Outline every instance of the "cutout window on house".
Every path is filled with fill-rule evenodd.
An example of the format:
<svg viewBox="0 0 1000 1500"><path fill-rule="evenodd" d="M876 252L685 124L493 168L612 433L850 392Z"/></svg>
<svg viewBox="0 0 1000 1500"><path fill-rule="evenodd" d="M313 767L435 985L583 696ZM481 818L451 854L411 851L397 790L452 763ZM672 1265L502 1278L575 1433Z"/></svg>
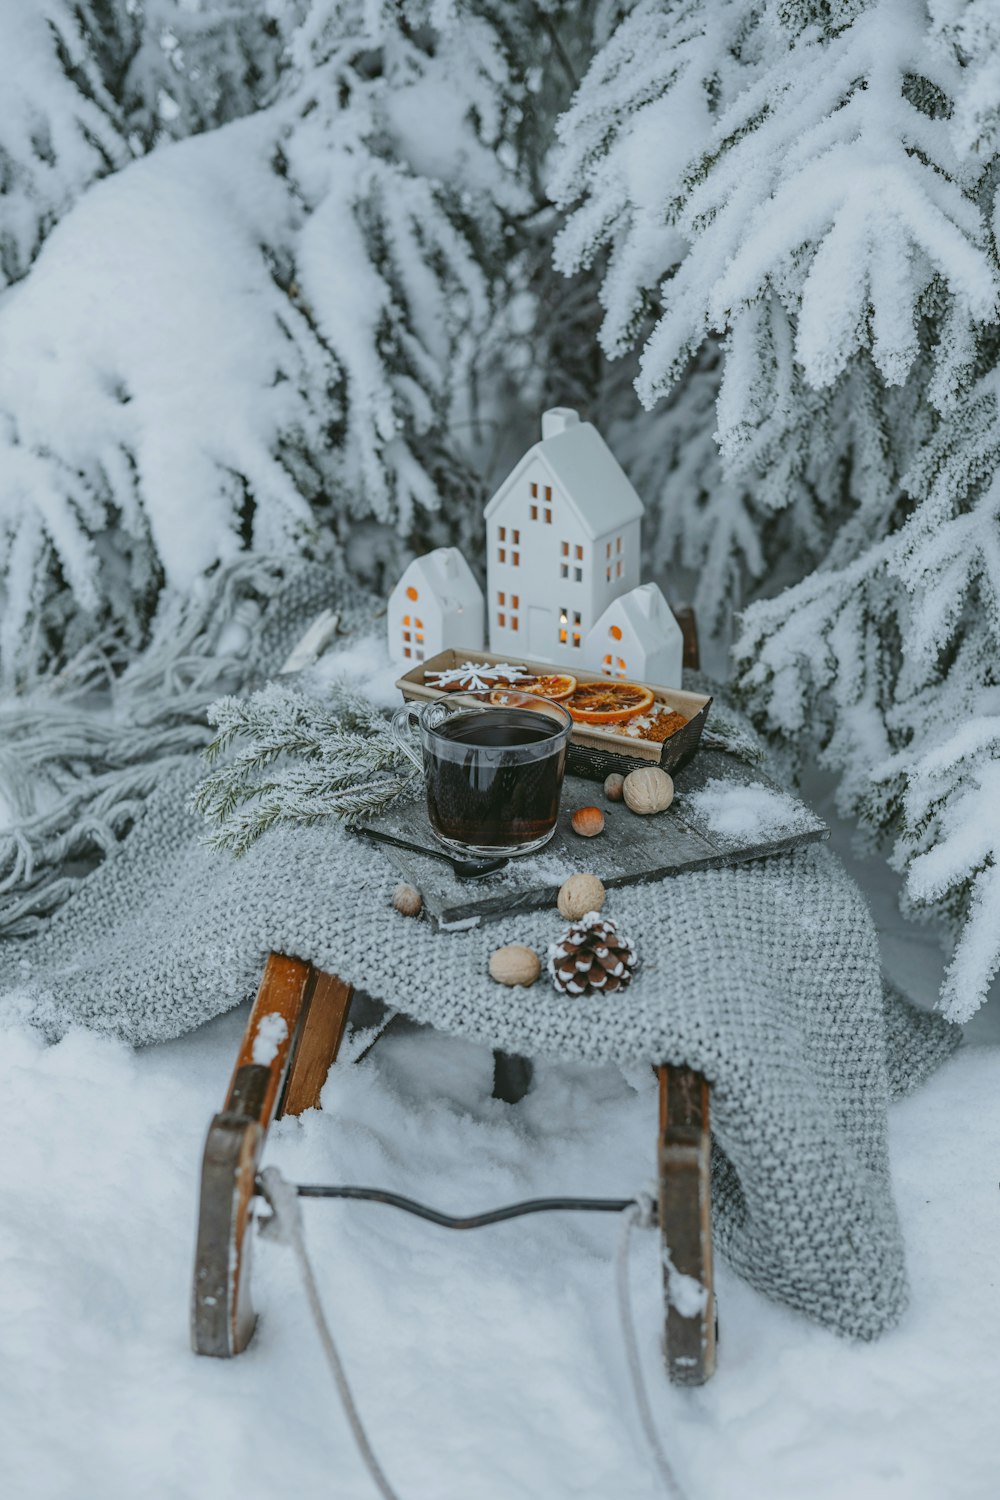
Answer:
<svg viewBox="0 0 1000 1500"><path fill-rule="evenodd" d="M512 554L512 562L513 566L519 566L520 558L519 552L515 550Z"/></svg>
<svg viewBox="0 0 1000 1500"><path fill-rule="evenodd" d="M581 582L583 577L582 567L574 567L574 581Z"/></svg>
<svg viewBox="0 0 1000 1500"><path fill-rule="evenodd" d="M544 514L544 519L546 524L552 524L552 510L546 507Z"/></svg>
<svg viewBox="0 0 1000 1500"><path fill-rule="evenodd" d="M559 639L560 643L566 644L568 640L568 613L566 609L562 607L559 618L560 620Z"/></svg>
<svg viewBox="0 0 1000 1500"><path fill-rule="evenodd" d="M612 577L612 569L611 564L608 564L606 571L606 581L610 584Z"/></svg>
<svg viewBox="0 0 1000 1500"><path fill-rule="evenodd" d="M538 486L537 482L531 482L530 487L530 491L531 497L537 499L538 495Z"/></svg>
<svg viewBox="0 0 1000 1500"><path fill-rule="evenodd" d="M499 612L497 617L498 621L498 625L502 628L506 625L506 618L504 612Z"/></svg>
<svg viewBox="0 0 1000 1500"><path fill-rule="evenodd" d="M569 556L569 543L565 540L561 542L561 554L564 558Z"/></svg>
<svg viewBox="0 0 1000 1500"><path fill-rule="evenodd" d="M552 501L552 487L547 485L544 488L544 500L547 505L551 505Z"/></svg>
<svg viewBox="0 0 1000 1500"><path fill-rule="evenodd" d="M611 544L610 540L606 545L606 557L610 559L612 550Z"/></svg>
<svg viewBox="0 0 1000 1500"><path fill-rule="evenodd" d="M504 605L506 600L505 591L498 591L497 600L498 598L498 604L502 606Z"/></svg>
<svg viewBox="0 0 1000 1500"><path fill-rule="evenodd" d="M506 538L506 526L499 526L499 540L503 542Z"/></svg>
<svg viewBox="0 0 1000 1500"><path fill-rule="evenodd" d="M530 519L537 522L539 513L537 504L532 504L530 508Z"/></svg>
<svg viewBox="0 0 1000 1500"><path fill-rule="evenodd" d="M514 615L511 620L511 628L514 632L518 630L518 618Z"/></svg>
<svg viewBox="0 0 1000 1500"><path fill-rule="evenodd" d="M514 610L519 610L519 595L513 594L511 597L511 605Z"/></svg>
<svg viewBox="0 0 1000 1500"><path fill-rule="evenodd" d="M569 568L568 564L562 562L561 567L561 577L564 579L568 579L569 575Z"/></svg>
<svg viewBox="0 0 1000 1500"><path fill-rule="evenodd" d="M622 574L622 563L620 559L616 562L616 577L621 578Z"/></svg>
<svg viewBox="0 0 1000 1500"><path fill-rule="evenodd" d="M412 585L407 587L406 594L407 598L414 602L418 601L419 595L417 589Z"/></svg>
<svg viewBox="0 0 1000 1500"><path fill-rule="evenodd" d="M403 652L404 658L411 658L412 654L411 650L409 646L404 646Z"/></svg>
<svg viewBox="0 0 1000 1500"><path fill-rule="evenodd" d="M575 556L576 560L581 561L583 560L583 548L581 544L576 544L575 549Z"/></svg>
<svg viewBox="0 0 1000 1500"><path fill-rule="evenodd" d="M574 648L579 648L582 643L581 618L580 612L575 611L573 615L573 644Z"/></svg>
<svg viewBox="0 0 1000 1500"><path fill-rule="evenodd" d="M500 563L505 563L506 559L506 549L503 547L498 547L498 559Z"/></svg>
<svg viewBox="0 0 1000 1500"><path fill-rule="evenodd" d="M622 630L620 626L612 624L609 629L609 637L618 642L622 639Z"/></svg>
<svg viewBox="0 0 1000 1500"><path fill-rule="evenodd" d="M620 535L616 539L616 553L620 554L622 550L622 539Z"/></svg>
<svg viewBox="0 0 1000 1500"><path fill-rule="evenodd" d="M520 533L519 529L513 529L512 534L512 541L515 546L519 545L520 541Z"/></svg>

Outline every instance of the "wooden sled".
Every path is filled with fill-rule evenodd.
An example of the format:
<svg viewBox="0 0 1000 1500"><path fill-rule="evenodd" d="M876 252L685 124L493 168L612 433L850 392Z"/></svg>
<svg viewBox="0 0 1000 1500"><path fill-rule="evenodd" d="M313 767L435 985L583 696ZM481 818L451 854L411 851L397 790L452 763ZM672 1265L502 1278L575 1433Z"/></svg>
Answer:
<svg viewBox="0 0 1000 1500"><path fill-rule="evenodd" d="M191 1311L191 1340L196 1353L228 1359L244 1351L257 1324L251 1294L251 1258L257 1178L269 1126L275 1118L319 1106L320 1092L341 1045L352 1000L351 986L299 959L271 953L240 1047L223 1109L211 1120L203 1160ZM711 1231L709 1086L702 1076L685 1067L666 1064L659 1067L659 1119L657 1135L658 1218L663 1244L665 1312L664 1349L669 1379L679 1385L702 1385L715 1370L716 1328ZM496 1093L513 1102L527 1090L531 1074L530 1061L496 1055ZM705 1290L700 1306L692 1312L690 1295L677 1307L671 1299L671 1278L689 1277ZM677 611L685 636L685 665L697 667L698 651L693 614Z"/></svg>

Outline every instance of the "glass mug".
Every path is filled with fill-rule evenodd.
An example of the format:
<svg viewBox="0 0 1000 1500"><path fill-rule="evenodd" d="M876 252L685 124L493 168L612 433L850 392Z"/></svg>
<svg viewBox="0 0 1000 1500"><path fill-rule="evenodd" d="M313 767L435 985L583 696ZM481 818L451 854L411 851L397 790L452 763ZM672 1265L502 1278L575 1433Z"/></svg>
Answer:
<svg viewBox="0 0 1000 1500"><path fill-rule="evenodd" d="M420 705L409 703L394 714L391 727L394 741L423 772L431 827L437 839L456 853L479 855L517 855L534 851L548 842L556 827L572 719L561 703L503 688L484 692L455 694ZM409 731L413 725L418 729L422 755L417 754Z"/></svg>

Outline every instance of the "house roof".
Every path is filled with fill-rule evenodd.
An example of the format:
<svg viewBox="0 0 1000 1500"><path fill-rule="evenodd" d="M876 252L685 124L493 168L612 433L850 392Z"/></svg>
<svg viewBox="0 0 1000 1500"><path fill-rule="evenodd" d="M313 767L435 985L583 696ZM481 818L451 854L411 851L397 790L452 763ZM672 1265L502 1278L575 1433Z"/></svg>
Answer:
<svg viewBox="0 0 1000 1500"><path fill-rule="evenodd" d="M484 515L488 519L527 466L536 458L541 458L549 470L555 483L575 508L589 536L595 538L644 515L644 505L621 466L596 428L591 423L574 423L552 436L535 443L525 454L495 493L485 508Z"/></svg>
<svg viewBox="0 0 1000 1500"><path fill-rule="evenodd" d="M641 638L648 633L651 627L668 633L679 632L680 627L661 590L655 583L644 583L620 595L609 604L595 624L593 630L599 630L610 617L615 616L633 628Z"/></svg>
<svg viewBox="0 0 1000 1500"><path fill-rule="evenodd" d="M441 547L412 560L400 578L397 588L414 577L420 577L443 604L467 604L471 599L481 599L481 590L466 560L456 547Z"/></svg>

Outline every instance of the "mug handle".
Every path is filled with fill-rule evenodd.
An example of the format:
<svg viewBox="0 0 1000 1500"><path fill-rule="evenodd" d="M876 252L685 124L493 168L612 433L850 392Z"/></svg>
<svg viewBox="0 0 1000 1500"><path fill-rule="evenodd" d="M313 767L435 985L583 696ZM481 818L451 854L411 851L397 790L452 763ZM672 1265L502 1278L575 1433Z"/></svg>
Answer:
<svg viewBox="0 0 1000 1500"><path fill-rule="evenodd" d="M419 709L412 705L406 704L394 712L390 724L390 736L395 744L422 773L424 768L422 758L414 749L409 732L419 719Z"/></svg>

